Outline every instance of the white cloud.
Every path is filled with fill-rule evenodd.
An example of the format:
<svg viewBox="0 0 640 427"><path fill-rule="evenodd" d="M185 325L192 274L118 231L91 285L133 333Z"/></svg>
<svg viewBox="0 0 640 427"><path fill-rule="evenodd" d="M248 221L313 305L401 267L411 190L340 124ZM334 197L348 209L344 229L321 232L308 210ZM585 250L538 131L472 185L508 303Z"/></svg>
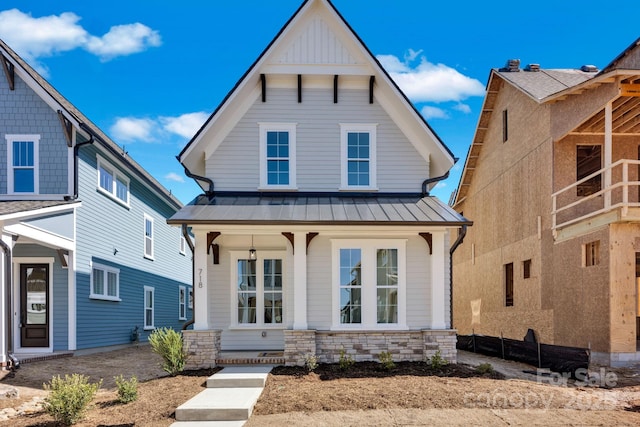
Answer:
<svg viewBox="0 0 640 427"><path fill-rule="evenodd" d="M156 124L153 120L144 118L143 119L130 117L126 117L124 118L118 118L115 123L110 129L111 134L116 140L131 141L137 141L151 142L155 140L153 136L154 128Z"/></svg>
<svg viewBox="0 0 640 427"><path fill-rule="evenodd" d="M467 114L471 113L471 108L469 105L461 103L459 103L452 108L463 113Z"/></svg>
<svg viewBox="0 0 640 427"><path fill-rule="evenodd" d="M477 80L464 75L452 68L443 64L432 64L424 56L420 56L420 63L412 68L411 63L419 57L421 51L409 50L404 62L393 55L378 55L378 59L394 80L411 101L416 103L427 102L439 102L460 101L470 97L484 95L484 86Z"/></svg>
<svg viewBox="0 0 640 427"><path fill-rule="evenodd" d="M435 107L431 106L425 106L421 109L421 113L424 118L428 120L434 118L447 119L450 117L449 116L446 111L440 108Z"/></svg>
<svg viewBox="0 0 640 427"><path fill-rule="evenodd" d="M165 130L189 139L193 137L210 115L204 112L195 112L181 115L177 117L161 117L160 120L163 124Z"/></svg>
<svg viewBox="0 0 640 427"><path fill-rule="evenodd" d="M167 180L182 183L186 182L183 176L173 172L171 172L164 176L164 178Z"/></svg>
<svg viewBox="0 0 640 427"><path fill-rule="evenodd" d="M139 52L161 44L161 39L158 32L140 23L114 26L107 33L100 37L92 35L79 24L81 17L72 12L65 12L58 15L34 17L15 8L7 10L0 11L0 37L13 49L36 68L44 69L37 59L80 48L84 49L98 56L103 60Z"/></svg>

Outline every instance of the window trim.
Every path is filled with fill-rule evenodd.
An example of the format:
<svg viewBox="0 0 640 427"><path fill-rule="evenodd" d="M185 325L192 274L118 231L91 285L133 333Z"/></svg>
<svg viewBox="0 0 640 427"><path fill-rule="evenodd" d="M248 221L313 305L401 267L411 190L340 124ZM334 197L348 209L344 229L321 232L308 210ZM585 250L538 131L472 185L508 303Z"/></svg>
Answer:
<svg viewBox="0 0 640 427"><path fill-rule="evenodd" d="M113 301L117 302L122 301L119 295L119 289L120 269L102 264L98 263L92 263L91 267L90 280L90 294L88 298L98 300ZM94 270L102 270L104 277L104 294L98 294L94 293ZM116 275L116 296L112 296L108 295L108 273L112 273Z"/></svg>
<svg viewBox="0 0 640 427"><path fill-rule="evenodd" d="M377 156L376 152L377 138L377 123L368 124L358 123L340 123L341 155L341 178L340 191L372 191L377 190ZM369 185L365 186L353 185L349 185L348 180L348 133L369 133Z"/></svg>
<svg viewBox="0 0 640 427"><path fill-rule="evenodd" d="M258 122L259 132L260 180L259 189L264 190L297 190L296 175L297 164L296 159L296 133L297 123ZM272 185L268 184L267 151L267 132L289 132L289 185Z"/></svg>
<svg viewBox="0 0 640 427"><path fill-rule="evenodd" d="M178 305L179 306L178 311L178 319L181 320L186 320L187 318L187 297L188 299L186 286L179 286ZM181 296L183 296L184 300L181 300Z"/></svg>
<svg viewBox="0 0 640 427"><path fill-rule="evenodd" d="M130 208L130 178L122 172L110 162L98 154L96 155L97 161L96 171L97 173L97 191L105 195L125 207ZM111 192L101 186L101 174L100 169L102 168L110 172L112 176L112 190ZM117 196L117 188L118 180L119 180L126 184L127 194L127 200L125 201L121 199Z"/></svg>
<svg viewBox="0 0 640 427"><path fill-rule="evenodd" d="M194 301L194 288L191 286L188 287L188 292L187 296L188 300L188 309L193 309Z"/></svg>
<svg viewBox="0 0 640 427"><path fill-rule="evenodd" d="M186 255L186 247L187 245L186 240L184 236L180 235L179 252L180 254L185 255Z"/></svg>
<svg viewBox="0 0 640 427"><path fill-rule="evenodd" d="M39 134L6 134L5 138L7 142L7 195L31 195L40 193L39 184L39 144L41 137ZM34 192L16 192L15 189L14 173L13 158L13 142L33 142L34 155L34 163L33 167L34 173Z"/></svg>
<svg viewBox="0 0 640 427"><path fill-rule="evenodd" d="M596 240L594 241L588 242L582 245L582 267L592 267L600 265L600 240Z"/></svg>
<svg viewBox="0 0 640 427"><path fill-rule="evenodd" d="M143 228L143 250L144 258L151 260L154 260L154 256L155 252L154 249L154 239L155 235L154 224L154 218L148 214L144 213ZM147 221L151 222L151 236L147 237L146 231ZM150 254L147 253L147 239L150 239L151 243L150 248Z"/></svg>
<svg viewBox="0 0 640 427"><path fill-rule="evenodd" d="M331 268L332 280L331 284L332 292L332 321L331 330L404 330L408 329L406 321L407 317L406 291L407 287L407 253L406 249L407 239L345 239L337 238L331 240L331 254L332 264ZM340 323L340 249L361 249L362 266L362 286L361 323L355 324L346 324ZM397 323L377 323L377 299L376 260L376 253L377 249L396 249L398 266L398 304Z"/></svg>
<svg viewBox="0 0 640 427"><path fill-rule="evenodd" d="M287 271L287 252L276 250L269 251L263 250L257 250L256 278L264 277L264 268L263 263L265 259L278 259L282 261L282 296L283 300L282 313L282 323L264 323L264 316L258 316L258 313L264 313L264 278L257 281L256 292L257 296L256 313L256 323L242 323L238 322L238 298L237 285L238 279L237 264L239 260L248 260L247 251L230 251L231 267L231 299L230 303L231 309L231 318L230 329L277 329L275 330L287 329L288 315L286 300L288 276Z"/></svg>
<svg viewBox="0 0 640 427"><path fill-rule="evenodd" d="M144 286L143 309L143 320L144 330L151 330L155 329L155 288L148 286ZM152 324L147 326L147 318L146 314L148 309L152 310L151 311L151 316ZM151 296L151 307L147 308L147 298L149 292Z"/></svg>

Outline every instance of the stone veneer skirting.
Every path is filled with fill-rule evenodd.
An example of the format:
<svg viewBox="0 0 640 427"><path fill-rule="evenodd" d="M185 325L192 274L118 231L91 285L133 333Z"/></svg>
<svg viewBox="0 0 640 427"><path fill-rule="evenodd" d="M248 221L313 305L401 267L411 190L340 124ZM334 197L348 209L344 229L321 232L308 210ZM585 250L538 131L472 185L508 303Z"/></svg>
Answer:
<svg viewBox="0 0 640 427"><path fill-rule="evenodd" d="M394 361L420 361L430 358L439 350L442 357L452 363L456 363L457 359L456 346L456 330L382 331L325 331L303 330L284 330L285 344L284 355L287 366L303 366L307 357L316 356L319 363L338 363L342 350L356 361L377 361L380 353L384 351L390 352Z"/></svg>
<svg viewBox="0 0 640 427"><path fill-rule="evenodd" d="M185 368L190 370L201 369L206 369L215 367L216 363L221 347L221 330L182 330L183 340L183 346L187 353L187 360Z"/></svg>

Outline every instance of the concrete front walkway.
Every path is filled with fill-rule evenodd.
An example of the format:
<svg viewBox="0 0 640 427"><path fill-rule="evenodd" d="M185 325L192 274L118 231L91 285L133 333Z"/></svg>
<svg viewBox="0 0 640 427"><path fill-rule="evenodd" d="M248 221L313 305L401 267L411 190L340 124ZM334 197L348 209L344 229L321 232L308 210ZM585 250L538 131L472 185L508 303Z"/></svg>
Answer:
<svg viewBox="0 0 640 427"><path fill-rule="evenodd" d="M267 377L273 366L232 366L225 368L208 378L206 389L176 409L175 416L177 422L173 423L171 427L192 427L225 426L234 427L244 425L251 415L253 409L265 386Z"/></svg>

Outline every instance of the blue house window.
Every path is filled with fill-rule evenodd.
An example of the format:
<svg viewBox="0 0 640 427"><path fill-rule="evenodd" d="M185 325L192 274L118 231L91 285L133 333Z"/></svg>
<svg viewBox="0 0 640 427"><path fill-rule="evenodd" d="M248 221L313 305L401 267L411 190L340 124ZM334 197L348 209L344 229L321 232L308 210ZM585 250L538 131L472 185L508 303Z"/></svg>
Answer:
<svg viewBox="0 0 640 427"><path fill-rule="evenodd" d="M120 171L107 162L103 157L99 156L97 158L98 180L98 190L124 205L129 207L129 190L130 182L128 178Z"/></svg>
<svg viewBox="0 0 640 427"><path fill-rule="evenodd" d="M144 329L149 330L154 329L154 307L155 309L154 295L155 291L153 287L144 286Z"/></svg>
<svg viewBox="0 0 640 427"><path fill-rule="evenodd" d="M8 185L7 189L9 194L37 194L39 191L39 135L6 135L8 151L8 175L7 179Z"/></svg>
<svg viewBox="0 0 640 427"><path fill-rule="evenodd" d="M91 281L90 298L93 299L99 299L115 301L120 301L119 294L119 269L99 264L94 263L92 269L90 283Z"/></svg>
<svg viewBox="0 0 640 427"><path fill-rule="evenodd" d="M341 124L342 175L341 184L341 190L376 190L376 124Z"/></svg>
<svg viewBox="0 0 640 427"><path fill-rule="evenodd" d="M260 156L261 160L260 167L260 187L267 189L295 189L296 181L296 124L282 123L260 123Z"/></svg>

